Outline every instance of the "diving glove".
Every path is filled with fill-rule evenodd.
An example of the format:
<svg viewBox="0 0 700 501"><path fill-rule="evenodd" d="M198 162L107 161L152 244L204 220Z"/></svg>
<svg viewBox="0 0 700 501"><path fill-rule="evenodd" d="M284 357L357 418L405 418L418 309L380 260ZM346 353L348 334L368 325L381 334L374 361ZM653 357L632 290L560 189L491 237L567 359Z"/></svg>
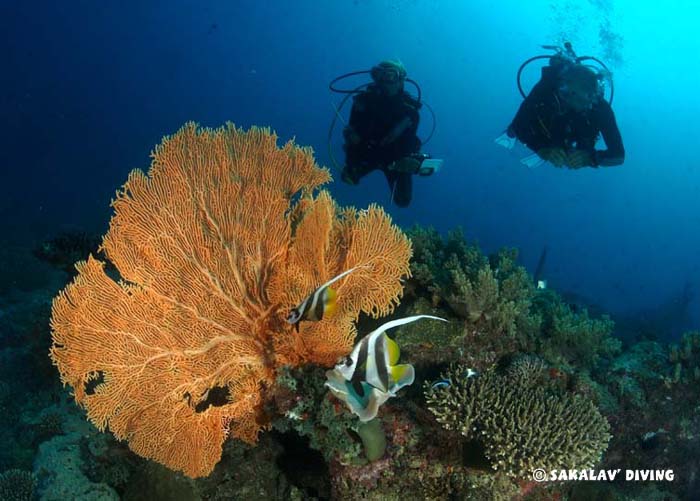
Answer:
<svg viewBox="0 0 700 501"><path fill-rule="evenodd" d="M444 160L430 158L430 156L426 154L416 154L398 160L387 167L388 170L402 173L417 174L423 176L429 176L440 170Z"/></svg>
<svg viewBox="0 0 700 501"><path fill-rule="evenodd" d="M417 158L413 157L404 157L389 165L388 170L397 172L413 174L417 173L419 169L421 164L421 160Z"/></svg>

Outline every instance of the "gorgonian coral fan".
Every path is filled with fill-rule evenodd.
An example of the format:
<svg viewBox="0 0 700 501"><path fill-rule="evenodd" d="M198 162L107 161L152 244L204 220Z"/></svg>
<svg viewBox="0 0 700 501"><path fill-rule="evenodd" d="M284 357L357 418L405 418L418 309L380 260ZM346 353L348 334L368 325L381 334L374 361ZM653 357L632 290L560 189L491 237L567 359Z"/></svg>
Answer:
<svg viewBox="0 0 700 501"><path fill-rule="evenodd" d="M105 272L104 263L92 257L76 266L80 274L54 300L52 317L53 345L50 352L64 383L73 387L76 401L86 408L88 417L102 431L107 428L139 454L193 477L208 475L220 458L223 442L228 434L252 443L268 423L261 406L280 366L310 363L329 365L350 351L356 332L353 324L361 310L376 317L393 311L402 291L400 277L409 274L410 243L377 205L363 211L338 208L327 192L312 193L331 178L327 170L317 167L310 150L288 143L280 149L271 131L255 127L245 132L231 125L217 130L201 129L191 122L157 146L148 175L135 169L113 203L115 213L101 245L108 260L118 269L119 278ZM358 269L334 285L339 297L336 314L319 322L302 322L299 334L285 320L286 314L317 286L352 266Z"/></svg>

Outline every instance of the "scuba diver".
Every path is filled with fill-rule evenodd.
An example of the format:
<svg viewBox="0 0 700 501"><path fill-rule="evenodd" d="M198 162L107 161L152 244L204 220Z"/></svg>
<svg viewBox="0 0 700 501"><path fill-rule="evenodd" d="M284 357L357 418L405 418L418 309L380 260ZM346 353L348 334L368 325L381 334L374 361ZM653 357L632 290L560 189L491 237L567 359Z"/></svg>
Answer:
<svg viewBox="0 0 700 501"><path fill-rule="evenodd" d="M613 94L612 81L606 66L596 58L589 56L577 57L568 41L563 49L551 46L543 46L557 51L555 55L536 56L527 60L518 71L518 87L524 99L506 133L509 138L516 138L537 154L527 158L548 161L558 167L565 166L572 169L620 165L624 162L625 152L622 140L611 105ZM541 78L528 95L525 95L520 84L520 76L525 66L535 59L549 58L549 64L542 68ZM605 99L603 81L607 77L611 84L610 102ZM604 71L600 72L582 62L590 59L601 65ZM595 150L596 140L601 133L607 149ZM524 159L523 163L532 167L532 160Z"/></svg>
<svg viewBox="0 0 700 501"><path fill-rule="evenodd" d="M368 71L351 72L334 79L329 86L332 91L348 94L341 104L340 109L349 96L354 96L349 120L343 131L345 162L341 175L342 182L356 186L363 177L377 168L384 173L392 193L392 201L401 207L408 207L412 196L412 176L416 174L428 176L440 169L443 160L431 159L428 155L420 153L421 142L417 135L419 120L419 111L422 105L420 98L420 89L414 81L408 79L405 67L398 61L383 61ZM343 78L369 72L373 82L351 90L340 90L333 87L334 83ZM418 88L418 97L414 97L404 90L404 85L407 80ZM329 147L334 122L329 132ZM340 117L338 109L335 117Z"/></svg>

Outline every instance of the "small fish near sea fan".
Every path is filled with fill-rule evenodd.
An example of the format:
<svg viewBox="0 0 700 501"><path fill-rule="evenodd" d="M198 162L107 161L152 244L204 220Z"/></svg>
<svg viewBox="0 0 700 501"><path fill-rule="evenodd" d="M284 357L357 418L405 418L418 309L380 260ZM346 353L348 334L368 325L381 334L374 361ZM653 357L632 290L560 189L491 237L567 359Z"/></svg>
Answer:
<svg viewBox="0 0 700 501"><path fill-rule="evenodd" d="M105 264L92 256L77 264L78 276L54 299L51 322L53 341L50 353L64 383L72 386L76 401L87 410L87 417L101 430L109 429L118 439L126 440L133 451L192 477L207 476L221 458L222 444L229 434L252 444L268 424L262 408L279 367L313 363L328 367L351 350L356 333L354 323L361 311L376 317L391 313L402 295L401 277L409 276L410 242L378 205L358 212L355 208L340 209L326 191L313 192L331 179L328 171L316 165L311 150L289 142L279 148L276 136L267 129L240 130L231 124L213 131L189 123L154 149L149 174L134 169L113 202L114 214L101 248L120 276L105 272ZM319 322L303 322L298 334L284 317L317 286L352 266L359 268L337 283L338 303L334 315Z"/></svg>

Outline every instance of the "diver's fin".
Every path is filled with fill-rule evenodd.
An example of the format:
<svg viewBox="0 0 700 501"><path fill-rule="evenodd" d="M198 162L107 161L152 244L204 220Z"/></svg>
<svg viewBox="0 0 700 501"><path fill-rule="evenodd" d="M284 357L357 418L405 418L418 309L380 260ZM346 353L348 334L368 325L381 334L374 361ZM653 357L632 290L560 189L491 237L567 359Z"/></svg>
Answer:
<svg viewBox="0 0 700 501"><path fill-rule="evenodd" d="M496 144L510 150L514 147L516 141L516 137L510 137L506 131L503 134L497 137L494 141Z"/></svg>
<svg viewBox="0 0 700 501"><path fill-rule="evenodd" d="M521 163L530 169L533 169L543 164L544 160L540 156L535 153L524 158L520 160Z"/></svg>

